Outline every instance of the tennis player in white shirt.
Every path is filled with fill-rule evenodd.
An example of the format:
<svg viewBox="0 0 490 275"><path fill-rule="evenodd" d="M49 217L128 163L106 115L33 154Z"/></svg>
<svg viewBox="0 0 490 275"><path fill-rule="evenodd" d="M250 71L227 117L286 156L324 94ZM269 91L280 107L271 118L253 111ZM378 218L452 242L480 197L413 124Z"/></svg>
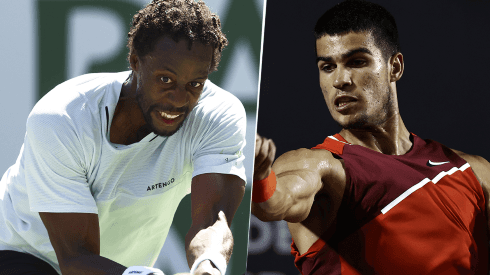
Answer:
<svg viewBox="0 0 490 275"><path fill-rule="evenodd" d="M244 108L238 99L209 81L208 74L217 69L222 50L229 43L222 32L218 16L210 12L204 3L191 0L154 1L135 15L128 37L130 72L89 74L66 81L54 88L36 104L28 118L24 143L16 163L5 172L0 183L0 274L118 274L163 274L160 270L152 268L163 245L179 202L191 190L192 224L186 236L185 247L191 274L224 274L234 243L229 226L245 192L245 172L243 167L246 120Z"/></svg>

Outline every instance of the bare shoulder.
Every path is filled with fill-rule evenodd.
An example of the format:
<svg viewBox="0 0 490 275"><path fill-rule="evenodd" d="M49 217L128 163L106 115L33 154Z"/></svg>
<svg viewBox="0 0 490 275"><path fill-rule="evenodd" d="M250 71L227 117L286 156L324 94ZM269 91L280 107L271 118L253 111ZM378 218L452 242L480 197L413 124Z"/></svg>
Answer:
<svg viewBox="0 0 490 275"><path fill-rule="evenodd" d="M457 150L452 149L455 153L469 163L474 173L482 186L486 191L490 191L490 163L484 158L480 156L468 154Z"/></svg>
<svg viewBox="0 0 490 275"><path fill-rule="evenodd" d="M485 158L481 157L481 156L468 154L454 149L450 149L453 151L460 157L462 158L469 163L473 170L478 170L474 172L477 173L481 171L482 173L484 172L489 173L490 165L490 164Z"/></svg>

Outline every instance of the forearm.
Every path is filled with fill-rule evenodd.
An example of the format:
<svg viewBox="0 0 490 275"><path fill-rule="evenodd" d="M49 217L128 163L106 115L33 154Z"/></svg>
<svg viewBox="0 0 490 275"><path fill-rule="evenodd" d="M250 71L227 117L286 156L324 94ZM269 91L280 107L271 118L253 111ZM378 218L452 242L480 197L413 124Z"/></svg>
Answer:
<svg viewBox="0 0 490 275"><path fill-rule="evenodd" d="M120 264L109 259L96 254L90 253L85 253L82 255L61 261L60 262L60 266L63 275L71 275L69 274L78 275L122 275L126 269L126 267Z"/></svg>
<svg viewBox="0 0 490 275"><path fill-rule="evenodd" d="M272 196L263 202L258 202L252 201L251 212L258 218L263 221L278 221L282 220L287 216L287 212L293 204L292 200L292 194L286 190L281 182L277 182L275 190Z"/></svg>
<svg viewBox="0 0 490 275"><path fill-rule="evenodd" d="M227 264L231 256L233 248L233 237L225 216L223 212L218 213L218 218L212 226L204 227L197 226L193 224L186 236L186 244L185 244L187 259L189 267L191 268L195 261L202 255L206 253L214 254L217 257L223 257ZM211 264L208 261L204 261L201 265ZM217 272L217 267L215 271Z"/></svg>
<svg viewBox="0 0 490 275"><path fill-rule="evenodd" d="M263 221L274 221L285 220L289 222L299 222L305 219L308 215L315 196L323 186L319 176L315 171L303 170L296 170L276 175L276 188L273 194L268 200L259 203L255 202L252 203L252 213Z"/></svg>

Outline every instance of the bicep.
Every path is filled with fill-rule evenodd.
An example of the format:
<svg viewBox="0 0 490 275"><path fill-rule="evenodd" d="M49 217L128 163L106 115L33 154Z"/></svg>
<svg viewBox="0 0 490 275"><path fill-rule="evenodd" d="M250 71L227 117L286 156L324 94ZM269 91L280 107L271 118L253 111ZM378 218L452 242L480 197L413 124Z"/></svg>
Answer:
<svg viewBox="0 0 490 275"><path fill-rule="evenodd" d="M61 269L64 263L72 259L83 254L91 253L99 255L100 253L100 239L98 215L89 213L54 213L40 212L39 214L46 228L52 245L55 250Z"/></svg>
<svg viewBox="0 0 490 275"><path fill-rule="evenodd" d="M243 197L245 190L245 182L237 176L229 174L208 173L195 176L192 181L191 194L191 213L193 226L199 224L199 227L206 227L212 225L216 220L219 212L223 210L229 226Z"/></svg>
<svg viewBox="0 0 490 275"><path fill-rule="evenodd" d="M343 173L342 164L333 158L330 152L323 150L300 149L285 153L277 159L272 168L275 171L277 180L276 190L270 199L261 203L253 203L252 210L257 217L263 221L268 221L285 220L292 223L302 222L309 214L316 195L320 192L325 192L329 193L337 187L341 188L345 177ZM328 182L328 188L325 188L324 182Z"/></svg>

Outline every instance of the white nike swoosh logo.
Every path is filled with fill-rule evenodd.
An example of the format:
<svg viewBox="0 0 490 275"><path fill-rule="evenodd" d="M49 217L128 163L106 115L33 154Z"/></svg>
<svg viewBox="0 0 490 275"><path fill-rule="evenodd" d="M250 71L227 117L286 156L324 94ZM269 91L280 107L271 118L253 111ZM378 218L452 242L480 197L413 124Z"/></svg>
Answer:
<svg viewBox="0 0 490 275"><path fill-rule="evenodd" d="M428 160L428 164L431 165L435 166L440 165L442 165L450 162L451 161L441 162L433 162L430 160Z"/></svg>

